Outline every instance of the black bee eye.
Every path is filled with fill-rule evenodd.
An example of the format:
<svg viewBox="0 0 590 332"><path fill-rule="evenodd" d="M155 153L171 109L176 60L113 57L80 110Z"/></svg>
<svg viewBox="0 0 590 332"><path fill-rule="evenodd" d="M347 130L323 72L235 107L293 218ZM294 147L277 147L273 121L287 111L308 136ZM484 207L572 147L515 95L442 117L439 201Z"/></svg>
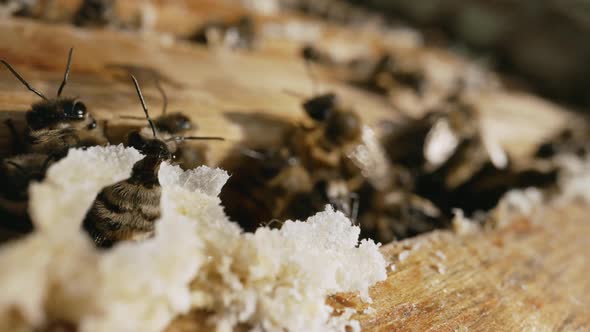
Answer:
<svg viewBox="0 0 590 332"><path fill-rule="evenodd" d="M66 104L64 108L64 111L66 118L73 119L83 119L86 115L87 111L86 110L86 106L81 102L75 102L72 104Z"/></svg>
<svg viewBox="0 0 590 332"><path fill-rule="evenodd" d="M91 123L89 125L88 123L87 129L91 130L96 128L97 127L97 123L95 119L92 119Z"/></svg>
<svg viewBox="0 0 590 332"><path fill-rule="evenodd" d="M303 107L307 114L313 119L317 121L322 121L326 120L335 107L336 101L336 96L331 93L326 94L318 96L308 100L304 102Z"/></svg>
<svg viewBox="0 0 590 332"><path fill-rule="evenodd" d="M83 103L79 102L78 102L74 104L74 112L77 117L82 118L86 115L87 111L86 112L86 107Z"/></svg>

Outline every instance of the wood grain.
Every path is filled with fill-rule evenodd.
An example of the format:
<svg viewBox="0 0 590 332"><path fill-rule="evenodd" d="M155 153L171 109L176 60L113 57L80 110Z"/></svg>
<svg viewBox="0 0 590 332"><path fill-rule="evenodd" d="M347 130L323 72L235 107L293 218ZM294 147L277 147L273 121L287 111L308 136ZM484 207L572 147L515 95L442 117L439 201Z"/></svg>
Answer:
<svg viewBox="0 0 590 332"><path fill-rule="evenodd" d="M550 206L534 217L514 217L513 222L503 229L488 231L467 236L458 236L449 232L437 232L417 238L383 247L382 252L397 271L390 271L387 280L374 286L371 292L374 313L357 315L364 330L371 331L528 331L532 330L551 331L574 331L590 329L590 267L588 263L590 256L587 233L590 229L590 224L587 219L588 205L574 203L566 206ZM328 301L336 307L348 307L363 309L367 305L361 304L353 295L334 295ZM407 251L407 258L401 262L400 255Z"/></svg>

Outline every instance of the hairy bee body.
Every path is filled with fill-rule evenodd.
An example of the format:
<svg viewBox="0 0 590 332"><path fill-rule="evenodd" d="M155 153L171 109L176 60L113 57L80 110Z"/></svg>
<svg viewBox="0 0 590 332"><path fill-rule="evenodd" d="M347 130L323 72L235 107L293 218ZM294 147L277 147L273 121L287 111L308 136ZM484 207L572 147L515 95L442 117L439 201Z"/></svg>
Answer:
<svg viewBox="0 0 590 332"><path fill-rule="evenodd" d="M25 149L30 152L45 153L58 153L67 150L72 147L78 147L100 145L108 143L103 131L91 114L86 111L86 106L81 102L75 99L67 98L59 98L42 101L32 105L32 109L26 113L27 127L24 134Z"/></svg>
<svg viewBox="0 0 590 332"><path fill-rule="evenodd" d="M42 181L48 168L53 160L52 156L36 153L27 153L3 159L0 163L0 234L4 233L6 236L0 236L0 242L14 238L31 231L33 226L27 212L28 208L28 188L30 183L34 181Z"/></svg>
<svg viewBox="0 0 590 332"><path fill-rule="evenodd" d="M113 0L84 0L76 13L73 22L76 26L87 27L103 27L113 23L116 19L115 10L115 4Z"/></svg>
<svg viewBox="0 0 590 332"><path fill-rule="evenodd" d="M154 232L155 220L159 218L160 214L159 208L161 192L160 184L147 184L131 178L120 182L106 188L98 195L84 222L84 227L94 240L98 247L110 247L116 242L124 240L137 240L151 236Z"/></svg>
<svg viewBox="0 0 590 332"><path fill-rule="evenodd" d="M98 247L110 247L119 241L144 239L153 235L155 230L155 222L160 216L160 205L161 189L158 177L161 162L171 159L172 155L166 141L157 136L157 131L150 117L142 94L136 79L132 76L133 81L153 136L147 137L140 129L130 132L127 140L129 146L134 147L146 156L134 164L130 178L119 182L105 188L100 192L87 214L83 223L84 230L92 237Z"/></svg>

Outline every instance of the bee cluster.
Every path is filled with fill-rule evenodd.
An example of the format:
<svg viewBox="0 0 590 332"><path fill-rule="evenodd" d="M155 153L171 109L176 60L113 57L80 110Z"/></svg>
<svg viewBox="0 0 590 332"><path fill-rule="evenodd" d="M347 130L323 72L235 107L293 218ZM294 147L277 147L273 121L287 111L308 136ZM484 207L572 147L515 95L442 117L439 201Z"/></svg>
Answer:
<svg viewBox="0 0 590 332"><path fill-rule="evenodd" d="M204 153L181 144L186 140L223 140L218 137L181 136L195 127L190 119L180 112L167 113L167 97L160 83L155 82L164 100L163 114L152 120L149 115L148 109L136 78L131 76L149 126L132 130L127 134L126 145L139 150L145 157L134 165L131 177L106 188L99 194L83 222L83 227L93 238L97 246L108 247L118 241L145 238L153 235L155 219L159 218L160 188L158 173L160 165L163 161L175 159L182 167L193 168L204 163ZM43 180L49 167L66 156L70 148L82 148L109 144L104 126L98 123L81 100L61 96L68 79L73 50L70 48L64 77L55 98L49 98L34 88L5 60L0 61L24 86L44 100L32 105L26 116L26 128L22 138L10 120L6 120L6 126L11 130L13 138L13 155L3 158L0 167L0 180L2 191L0 199L1 229L4 238L9 239L30 232L33 227L28 212L28 187L31 182Z"/></svg>
<svg viewBox="0 0 590 332"><path fill-rule="evenodd" d="M558 170L554 164L537 161L516 165L482 125L480 110L464 96L469 87L462 81L444 98L420 117L405 117L401 121L384 123L380 136L363 123L356 110L346 104L333 93L321 94L306 100L302 105L306 118L285 133L280 146L241 150L241 158L226 166L234 175L221 195L228 215L248 230L255 230L261 221L273 226L273 221L291 219L304 219L329 204L343 211L360 226L362 235L386 243L396 239L406 238L436 229L449 227L456 208L462 209L470 216L478 215L481 222L485 219L485 212L493 208L507 190L532 186L547 187L555 183ZM370 59L357 59L349 63L341 63L315 47L305 46L301 51L309 69L311 62L333 69L348 68L357 73L359 66L366 68L351 84L385 96L400 88L410 89L419 96L425 93L426 79L420 69L400 66L389 53ZM544 145L539 151L550 150L560 144L558 140ZM569 142L561 145L572 146Z"/></svg>
<svg viewBox="0 0 590 332"><path fill-rule="evenodd" d="M235 154L221 164L233 174L221 195L227 214L247 231L254 231L260 224L274 225L277 220L297 219L303 220L330 205L343 212L360 225L362 235L384 243L450 226L454 208L463 209L469 216L492 209L504 193L510 189L532 186L549 186L556 181L557 170L554 166L516 165L483 127L479 110L463 95L471 88L466 80L459 80L454 88L418 117L405 117L401 121L385 123L380 134L364 123L358 111L335 93L315 94L301 104L303 118L298 123L288 126L279 145L238 147ZM185 113L167 111L168 100L160 77L152 72L151 76L163 100L162 114L152 120L137 81L131 74L148 126L129 131L125 144L140 151L146 157L135 164L130 178L103 189L98 195L82 225L100 247L109 247L121 240L139 240L153 235L155 222L160 216L159 204L161 193L158 177L160 163L173 159L186 170L208 163L202 150L185 144L185 140L223 140L219 137L186 136L197 127ZM42 99L26 113L26 131L21 136L9 120L6 125L13 135L13 154L1 160L0 169L0 218L4 236L9 238L31 231L33 226L27 214L28 186L33 181L41 181L50 166L65 156L69 149L109 144L104 125L97 122L84 103L76 98L61 97L67 82L72 55L70 51L63 80L55 98L49 98L34 88L6 61L1 62L23 85ZM335 59L320 49L307 45L301 51L308 69L312 64L350 72L348 83L386 97L401 89L411 90L419 99L428 93L428 81L420 66L406 66L390 53L344 62ZM256 46L256 28L251 18L245 16L235 21L205 23L188 39L199 44L251 50ZM77 26L104 26L114 21L113 1L84 0L73 21ZM564 149L574 146L571 142L585 140L566 133L541 147L537 155L539 159L550 158ZM118 68L134 74L138 68L122 65Z"/></svg>

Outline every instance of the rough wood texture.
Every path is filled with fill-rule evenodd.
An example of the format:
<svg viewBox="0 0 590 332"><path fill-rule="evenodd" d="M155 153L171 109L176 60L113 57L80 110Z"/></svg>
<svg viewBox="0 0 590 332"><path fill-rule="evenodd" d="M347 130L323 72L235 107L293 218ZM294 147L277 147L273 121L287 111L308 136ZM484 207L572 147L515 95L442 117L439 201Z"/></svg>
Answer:
<svg viewBox="0 0 590 332"><path fill-rule="evenodd" d="M366 330L469 330L585 329L590 325L590 269L587 263L590 249L585 238L590 229L586 216L590 208L581 204L547 210L535 219L520 218L505 229L461 237L448 232L438 232L383 248L384 255L397 267L395 272L390 271L388 280L375 286L372 291L374 313L357 316ZM108 66L112 64L148 65L170 80L165 85L169 95L171 110L182 109L199 124L198 134L224 136L228 142L210 144L214 164L230 152L233 145L245 140L256 143L270 143L279 136L281 121L295 121L301 117L300 101L283 93L286 88L307 95L311 91L309 79L295 51L301 44L293 41L270 41L258 51L251 53L210 50L181 42L175 43L159 34L120 33L113 30L77 30L65 25L46 25L23 20L0 21L0 57L8 60L37 88L49 94L59 86L68 48L74 46L75 52L70 81L64 94L81 97L98 118L119 125L118 115L141 114L136 95L128 78ZM500 89L489 89L474 98L484 113L484 124L496 132L511 155L521 155L530 151L540 140L557 132L571 116L557 106L523 93L513 93ZM321 72L323 90L334 89L355 106L367 123L374 125L381 121L398 119L400 111L383 98L354 89ZM5 70L0 70L0 117L20 119L36 97L27 91ZM419 57L442 72L458 73L464 68L465 62L439 50L424 50ZM194 331L203 322L190 315L175 322L170 331ZM336 307L347 306L362 309L361 305L353 295L336 295L327 300ZM160 109L160 98L152 85L143 83L144 91L152 111ZM0 130L0 140L5 147L9 141L7 130ZM399 253L410 249L409 258L399 263ZM347 40L346 34L332 34L343 40ZM336 31L327 26L324 31ZM326 38L327 32L316 39Z"/></svg>
<svg viewBox="0 0 590 332"><path fill-rule="evenodd" d="M587 219L588 205L573 204L565 206L552 206L534 217L515 217L512 223L502 229L462 237L448 232L437 232L418 238L386 246L381 250L397 270L389 273L387 281L377 284L371 291L374 312L357 316L364 330L373 331L411 330L416 331L526 331L535 330L572 331L585 330L590 327L590 267L588 263L590 252L587 240L590 224ZM366 307L353 296L335 295L328 300L336 307L345 306L359 309ZM399 260L407 249L409 254L405 260Z"/></svg>

